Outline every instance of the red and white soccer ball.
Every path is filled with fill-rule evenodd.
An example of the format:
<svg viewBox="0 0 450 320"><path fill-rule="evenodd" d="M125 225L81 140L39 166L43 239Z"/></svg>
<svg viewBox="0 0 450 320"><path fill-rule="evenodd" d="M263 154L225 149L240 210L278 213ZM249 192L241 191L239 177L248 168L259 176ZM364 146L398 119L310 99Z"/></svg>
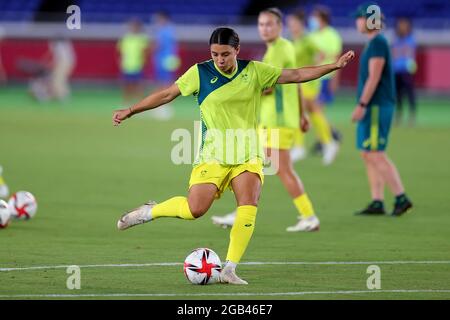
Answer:
<svg viewBox="0 0 450 320"><path fill-rule="evenodd" d="M36 214L37 208L37 203L35 198L30 192L22 191L18 191L12 195L8 202L11 212L11 216L18 219L22 219L26 220L32 218Z"/></svg>
<svg viewBox="0 0 450 320"><path fill-rule="evenodd" d="M190 253L186 258L184 264L184 273L187 279L193 284L203 285L215 283L219 281L219 275L221 271L222 267L220 258L213 250L206 248L197 248Z"/></svg>
<svg viewBox="0 0 450 320"><path fill-rule="evenodd" d="M8 203L7 204L4 200L0 200L0 229L5 228L7 227L10 221L11 215L10 209Z"/></svg>

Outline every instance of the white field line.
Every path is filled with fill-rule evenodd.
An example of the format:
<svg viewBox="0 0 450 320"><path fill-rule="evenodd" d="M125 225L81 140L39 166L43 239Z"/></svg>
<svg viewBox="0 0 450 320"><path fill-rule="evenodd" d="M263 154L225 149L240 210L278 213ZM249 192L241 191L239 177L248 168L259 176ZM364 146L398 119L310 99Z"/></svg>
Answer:
<svg viewBox="0 0 450 320"><path fill-rule="evenodd" d="M193 294L185 293L151 293L145 294L121 293L99 294L28 294L6 295L0 295L0 298L104 298L109 297L114 298L131 297L196 297L229 296L292 296L315 295L342 295L361 294L384 293L450 293L450 290L446 289L440 290L425 289L423 290L354 290L346 291L342 290L338 291L310 291L290 292L244 293L191 293Z"/></svg>
<svg viewBox="0 0 450 320"><path fill-rule="evenodd" d="M346 262L342 261L308 262L273 262L269 261L265 262L244 262L239 265L384 265L420 264L450 264L450 260L446 260L444 261L348 261ZM76 265L81 268L133 268L148 267L171 266L181 266L184 264L177 262L163 262L159 263L121 264L102 264ZM60 269L65 269L72 265L46 265L44 266L10 267L0 267L0 272L18 271L37 270Z"/></svg>

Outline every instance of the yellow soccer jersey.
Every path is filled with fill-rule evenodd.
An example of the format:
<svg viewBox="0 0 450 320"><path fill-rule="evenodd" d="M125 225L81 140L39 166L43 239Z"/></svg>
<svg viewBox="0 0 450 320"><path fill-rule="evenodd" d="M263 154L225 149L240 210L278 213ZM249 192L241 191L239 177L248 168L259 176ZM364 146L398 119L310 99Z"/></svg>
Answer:
<svg viewBox="0 0 450 320"><path fill-rule="evenodd" d="M276 84L271 94L263 96L261 100L261 109L260 126L268 128L282 127L293 128L299 128L299 107L298 84ZM280 37L274 42L270 44L263 58L263 62L275 67L283 68L296 68L296 56L294 47L292 43L286 39Z"/></svg>
<svg viewBox="0 0 450 320"><path fill-rule="evenodd" d="M327 64L334 63L342 51L342 39L340 35L337 30L329 26L321 30L313 32L310 35L315 45L319 50L323 56L323 60L319 64ZM331 78L334 74L334 72L321 77L324 79Z"/></svg>
<svg viewBox="0 0 450 320"><path fill-rule="evenodd" d="M142 71L145 63L145 49L147 49L149 45L149 40L147 36L143 33L136 34L128 33L116 44L119 49L121 54L121 71L128 73L133 73Z"/></svg>
<svg viewBox="0 0 450 320"><path fill-rule="evenodd" d="M295 50L296 56L296 67L313 66L317 64L316 59L319 51L314 42L310 33L303 36L294 40L293 42ZM318 95L320 91L320 79L315 80L303 83L301 85L303 97L310 100L315 100Z"/></svg>
<svg viewBox="0 0 450 320"><path fill-rule="evenodd" d="M242 164L254 159L264 159L263 149L258 137L258 120L260 112L260 106L261 94L263 90L274 86L281 74L281 69L257 61L237 60L237 67L232 74L225 74L218 69L212 59L193 66L176 81L182 95L187 96L192 94L196 96L200 111L201 124L199 152L194 166L201 163L212 162L224 164Z"/></svg>

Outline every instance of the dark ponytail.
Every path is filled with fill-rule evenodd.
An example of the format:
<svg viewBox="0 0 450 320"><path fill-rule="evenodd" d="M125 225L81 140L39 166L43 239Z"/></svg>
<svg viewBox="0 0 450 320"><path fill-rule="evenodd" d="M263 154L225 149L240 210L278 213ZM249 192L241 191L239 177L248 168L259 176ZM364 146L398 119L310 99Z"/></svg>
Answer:
<svg viewBox="0 0 450 320"><path fill-rule="evenodd" d="M225 27L221 27L216 29L215 29L211 35L209 42L210 45L214 44L225 45L229 45L236 49L238 48L239 44L239 37L238 35L233 29Z"/></svg>

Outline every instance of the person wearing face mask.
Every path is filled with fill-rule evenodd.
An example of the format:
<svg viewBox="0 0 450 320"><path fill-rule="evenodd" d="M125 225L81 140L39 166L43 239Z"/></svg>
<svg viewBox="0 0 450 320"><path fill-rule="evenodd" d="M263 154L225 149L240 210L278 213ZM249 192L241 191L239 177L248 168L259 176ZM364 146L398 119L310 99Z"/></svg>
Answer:
<svg viewBox="0 0 450 320"><path fill-rule="evenodd" d="M332 127L324 112L324 106L330 104L334 101L334 96L338 86L339 74L335 72L320 79L320 92L315 102L316 109L323 111L311 115L311 121L318 132L320 145L319 146L323 154L323 161L324 165L329 165L334 161L339 149L340 133ZM316 61L317 64L328 63L340 55L342 51L342 40L338 32L330 25L331 17L328 7L316 6L308 20L308 27L315 45L319 52Z"/></svg>

